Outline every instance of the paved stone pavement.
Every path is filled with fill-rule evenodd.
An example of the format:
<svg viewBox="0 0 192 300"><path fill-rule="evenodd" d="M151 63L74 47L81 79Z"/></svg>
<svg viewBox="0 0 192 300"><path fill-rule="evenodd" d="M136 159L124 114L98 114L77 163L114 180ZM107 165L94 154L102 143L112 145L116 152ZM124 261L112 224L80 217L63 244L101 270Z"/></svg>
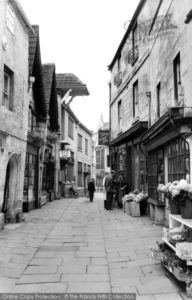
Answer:
<svg viewBox="0 0 192 300"><path fill-rule="evenodd" d="M103 207L103 194L96 194L94 202L90 203L87 198L54 200L43 207L25 214L25 222L18 224L8 224L0 234L0 292L23 293L27 292L58 293L89 293L93 292L108 293L136 293L138 300L173 300L186 299L184 289L182 290L162 267L158 261L152 259L150 249L156 247L156 241L161 241L162 227L153 225L147 217L134 218L127 215L121 210L106 211Z"/></svg>

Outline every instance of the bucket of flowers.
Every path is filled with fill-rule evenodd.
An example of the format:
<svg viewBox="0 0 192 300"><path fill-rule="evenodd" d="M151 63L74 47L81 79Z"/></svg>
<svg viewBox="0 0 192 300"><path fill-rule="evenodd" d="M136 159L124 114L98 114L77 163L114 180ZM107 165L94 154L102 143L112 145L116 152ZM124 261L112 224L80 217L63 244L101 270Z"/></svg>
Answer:
<svg viewBox="0 0 192 300"><path fill-rule="evenodd" d="M192 185L188 183L185 179L181 179L181 180L170 183L170 182L165 185L161 184L159 185L157 191L165 193L165 196L169 199L169 203L170 209L172 214L181 214L182 218L191 219L192 217L192 196L191 198L192 192Z"/></svg>

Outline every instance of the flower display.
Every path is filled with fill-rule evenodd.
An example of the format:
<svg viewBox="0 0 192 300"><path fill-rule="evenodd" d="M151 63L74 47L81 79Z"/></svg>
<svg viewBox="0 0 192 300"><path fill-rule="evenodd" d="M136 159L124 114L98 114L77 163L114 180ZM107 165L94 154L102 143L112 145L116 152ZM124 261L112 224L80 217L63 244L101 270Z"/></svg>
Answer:
<svg viewBox="0 0 192 300"><path fill-rule="evenodd" d="M164 193L168 196L176 197L176 196L180 195L182 191L190 193L192 193L192 185L188 183L185 179L181 179L180 181L175 181L171 183L170 182L164 185L165 184L159 184L157 190L160 192Z"/></svg>
<svg viewBox="0 0 192 300"><path fill-rule="evenodd" d="M137 189L132 192L128 194L123 197L123 202L129 201L138 202L142 201L147 199L148 196L149 195L143 192L144 191L140 191Z"/></svg>

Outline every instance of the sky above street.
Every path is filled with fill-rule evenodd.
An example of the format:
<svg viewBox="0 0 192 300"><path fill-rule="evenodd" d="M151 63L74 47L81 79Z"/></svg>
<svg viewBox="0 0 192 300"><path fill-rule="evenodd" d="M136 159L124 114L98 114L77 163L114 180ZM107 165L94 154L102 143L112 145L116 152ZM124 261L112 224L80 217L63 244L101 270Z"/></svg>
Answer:
<svg viewBox="0 0 192 300"><path fill-rule="evenodd" d="M140 0L45 0L19 0L31 24L40 26L40 40L42 63L55 63L57 73L73 73L86 84L91 96L79 97L74 98L71 107L80 121L91 130L97 131L101 114L103 114L104 121L108 121L109 117L109 100L108 83L110 78L110 74L107 67L110 63L126 31L126 27L134 12Z"/></svg>

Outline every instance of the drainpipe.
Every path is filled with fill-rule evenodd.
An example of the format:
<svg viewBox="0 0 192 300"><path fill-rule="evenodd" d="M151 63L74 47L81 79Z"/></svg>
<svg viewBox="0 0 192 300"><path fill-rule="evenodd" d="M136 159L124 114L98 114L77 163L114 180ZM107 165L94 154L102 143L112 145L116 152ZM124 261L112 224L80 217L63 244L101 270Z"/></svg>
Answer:
<svg viewBox="0 0 192 300"><path fill-rule="evenodd" d="M109 82L109 144L111 140L111 82ZM111 169L111 150L109 145L109 165Z"/></svg>

